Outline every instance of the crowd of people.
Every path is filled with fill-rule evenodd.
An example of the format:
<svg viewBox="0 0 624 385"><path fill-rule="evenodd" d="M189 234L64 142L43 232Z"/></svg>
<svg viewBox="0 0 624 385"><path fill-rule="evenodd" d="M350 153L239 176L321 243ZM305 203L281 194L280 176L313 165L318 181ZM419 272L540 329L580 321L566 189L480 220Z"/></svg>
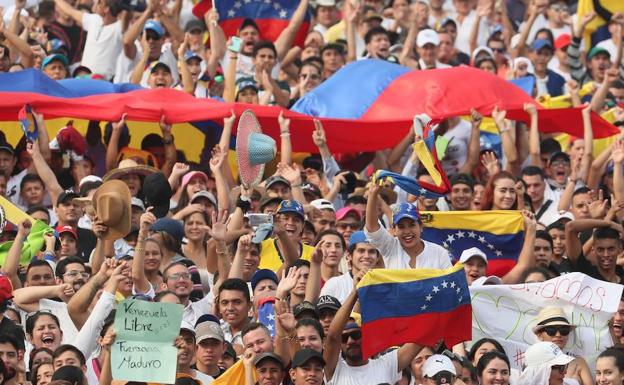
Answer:
<svg viewBox="0 0 624 385"><path fill-rule="evenodd" d="M84 139L70 124L62 130L72 152L48 135L45 117L33 111L39 137L13 144L0 140L0 194L32 218L5 225L0 238L12 242L6 255L0 254L0 384L49 385L137 384L112 378L111 353L116 340L115 307L125 299L181 304L184 310L177 346L176 384L206 385L220 378L239 385L320 384L511 385L620 385L624 380L624 298L607 326L613 344L592 361L570 354L576 323L561 307L543 307L535 317L534 342L526 351L523 368L514 367L498 335L453 346L424 346L411 341L370 358L362 356L362 328L356 285L370 269L447 269L462 262L468 285L538 283L575 271L609 283L624 283L624 141L619 137L602 151L594 152L591 113L608 114L615 126L624 123L623 15L599 6L595 13L576 13L576 2L563 0L497 1L447 0L300 0L287 26L275 41L264 41L256 20L243 20L236 39L226 37L215 9L196 19L191 1L61 0L19 0L4 8L0 31L0 70L7 73L35 67L54 80L77 77L132 83L149 88L176 88L200 98L289 107L353 60L379 59L425 71L463 65L472 66L509 80L530 76L536 81L532 96L541 100L557 97L582 110L583 136L564 140L540 131L537 107L527 104L528 124L511 120L496 106L491 115L501 141L500 151L481 145L482 114L447 119L435 126L435 135L449 140L440 164L451 185L444 198L414 196L391 184L370 180L376 170L390 170L429 184L435 183L411 146L420 140L427 117L416 117L413 128L395 147L374 153L334 154L319 120L312 136L318 155L292 152L290 120L279 115L278 159L268 164L262 182L256 186L243 185L228 158L235 113L224 119L220 138L207 138L200 162L188 161L164 119L160 123L161 133L144 136L139 149L130 147L130 135L125 115L115 122L90 122ZM501 277L487 276L489 249L470 248L453 257L445 246L422 239L423 212L518 210L524 219L524 239L515 266ZM22 253L33 242L35 219L54 229L42 235L44 245L25 261ZM590 43L584 29L596 17L605 20L603 41ZM314 14L303 46L293 44L309 10ZM274 305L267 319L260 316L260 308L268 302ZM234 365L245 373L237 381L230 375Z"/></svg>

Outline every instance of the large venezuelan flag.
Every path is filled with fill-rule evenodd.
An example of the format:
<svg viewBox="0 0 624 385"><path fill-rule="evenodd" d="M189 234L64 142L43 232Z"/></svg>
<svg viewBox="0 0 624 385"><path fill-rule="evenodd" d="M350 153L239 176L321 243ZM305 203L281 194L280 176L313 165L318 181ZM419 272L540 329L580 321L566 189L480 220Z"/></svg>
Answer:
<svg viewBox="0 0 624 385"><path fill-rule="evenodd" d="M407 343L416 343L433 347L438 341L443 340L448 347L471 339L472 313L469 290L463 267L459 264L447 270L423 269L395 270L385 269L375 269L368 272L358 284L358 294L361 307L362 327L362 352L365 359L390 347Z"/></svg>
<svg viewBox="0 0 624 385"><path fill-rule="evenodd" d="M488 269L487 274L502 277L515 265L523 245L524 237L524 221L519 211L509 210L492 211L458 211L436 212L421 212L424 225L422 238L443 246L449 251L452 259L459 259L462 251L472 247L480 248L488 257Z"/></svg>

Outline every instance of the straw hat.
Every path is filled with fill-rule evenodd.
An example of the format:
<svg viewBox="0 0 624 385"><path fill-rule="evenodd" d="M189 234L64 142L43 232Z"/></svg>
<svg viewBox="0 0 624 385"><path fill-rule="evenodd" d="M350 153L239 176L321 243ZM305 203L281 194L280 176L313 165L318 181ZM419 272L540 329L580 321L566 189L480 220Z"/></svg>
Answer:
<svg viewBox="0 0 624 385"><path fill-rule="evenodd" d="M112 170L105 174L103 178L104 182L114 179L118 179L125 175L132 174L136 174L146 176L159 171L155 168L150 166L138 164L135 160L131 159L125 159L119 162L118 168Z"/></svg>
<svg viewBox="0 0 624 385"><path fill-rule="evenodd" d="M98 220L109 228L103 238L107 240L114 240L125 237L130 231L131 225L131 194L129 188L123 181L117 180L111 180L106 182L97 189L93 197L93 204Z"/></svg>
<svg viewBox="0 0 624 385"><path fill-rule="evenodd" d="M555 307L545 307L540 310L537 317L537 324L532 329L533 333L538 334L544 327L549 326L569 326L572 330L576 328L576 325L570 324L565 314L561 308Z"/></svg>

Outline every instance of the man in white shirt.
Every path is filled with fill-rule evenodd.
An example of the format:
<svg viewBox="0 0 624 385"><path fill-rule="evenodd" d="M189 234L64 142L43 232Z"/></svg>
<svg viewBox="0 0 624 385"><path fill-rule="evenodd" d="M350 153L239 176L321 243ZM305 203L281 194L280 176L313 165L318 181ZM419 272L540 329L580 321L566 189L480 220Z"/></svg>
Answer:
<svg viewBox="0 0 624 385"><path fill-rule="evenodd" d="M314 10L314 15L317 22L313 29L318 32L322 34L324 39L326 39L326 34L328 29L339 21L339 17L338 12L336 5L336 0L316 0L316 7Z"/></svg>
<svg viewBox="0 0 624 385"><path fill-rule="evenodd" d="M204 298L196 302L191 302L189 299L193 285L191 278L191 274L185 264L181 262L174 262L167 267L163 273L163 289L169 290L175 293L179 297L181 305L184 306L183 320L189 324L194 325L199 317L204 314L212 313L212 308L214 296L212 292L208 293ZM147 293L148 296L153 296L152 293Z"/></svg>
<svg viewBox="0 0 624 385"><path fill-rule="evenodd" d="M396 236L392 236L387 229L380 226L377 217L377 208L379 197L379 186L374 184L370 188L366 211L365 235L377 248L383 257L385 268L392 269L426 268L445 269L452 267L449 255L447 250L438 245L421 239L422 223L417 207L410 203L399 203L393 211L392 224Z"/></svg>
<svg viewBox="0 0 624 385"><path fill-rule="evenodd" d="M440 40L437 32L431 29L424 29L418 33L416 42L418 55L419 55L418 65L421 70L443 68L448 68L452 66L439 62L438 60Z"/></svg>

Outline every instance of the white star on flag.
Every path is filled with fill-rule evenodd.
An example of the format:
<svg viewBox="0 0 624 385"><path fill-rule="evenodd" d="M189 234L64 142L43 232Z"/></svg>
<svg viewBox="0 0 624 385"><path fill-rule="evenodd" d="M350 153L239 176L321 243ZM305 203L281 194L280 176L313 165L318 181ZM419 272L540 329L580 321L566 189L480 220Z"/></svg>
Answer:
<svg viewBox="0 0 624 385"><path fill-rule="evenodd" d="M422 310L426 310L427 309L427 305L426 304L422 306L421 309Z"/></svg>
<svg viewBox="0 0 624 385"><path fill-rule="evenodd" d="M479 236L478 238L479 242L484 243L485 243L485 238L483 236Z"/></svg>
<svg viewBox="0 0 624 385"><path fill-rule="evenodd" d="M434 293L438 293L440 291L438 287L439 286L433 286L432 292L433 291Z"/></svg>
<svg viewBox="0 0 624 385"><path fill-rule="evenodd" d="M427 192L427 190L423 188L419 188L421 189L419 191L421 195L425 195Z"/></svg>
<svg viewBox="0 0 624 385"><path fill-rule="evenodd" d="M441 285L442 285L443 288L447 288L448 284L448 283L447 281L443 281Z"/></svg>
<svg viewBox="0 0 624 385"><path fill-rule="evenodd" d="M280 7L279 3L275 2L274 1L273 6L276 10L280 8Z"/></svg>
<svg viewBox="0 0 624 385"><path fill-rule="evenodd" d="M281 10L283 11L280 11L279 16L282 18L286 18L287 16L287 12L285 10Z"/></svg>
<svg viewBox="0 0 624 385"><path fill-rule="evenodd" d="M494 245L490 244L488 244L487 247L488 248L492 250L496 249L495 248Z"/></svg>
<svg viewBox="0 0 624 385"><path fill-rule="evenodd" d="M426 301L431 301L432 297L433 298L429 293L426 297Z"/></svg>
<svg viewBox="0 0 624 385"><path fill-rule="evenodd" d="M469 238L474 238L476 237L476 233L472 231L471 230L468 234Z"/></svg>
<svg viewBox="0 0 624 385"><path fill-rule="evenodd" d="M272 321L276 319L275 318L274 314L269 314L267 317L268 319Z"/></svg>
<svg viewBox="0 0 624 385"><path fill-rule="evenodd" d="M495 251L496 256L502 256L503 254L501 251L497 250L496 249L496 253Z"/></svg>
<svg viewBox="0 0 624 385"><path fill-rule="evenodd" d="M228 11L228 16L230 17L234 17L235 13L235 11L231 9Z"/></svg>
<svg viewBox="0 0 624 385"><path fill-rule="evenodd" d="M457 235L458 238L463 238L465 236L465 232L461 231L458 231L456 235Z"/></svg>
<svg viewBox="0 0 624 385"><path fill-rule="evenodd" d="M456 285L454 281L452 281L450 285L451 288L454 288Z"/></svg>
<svg viewBox="0 0 624 385"><path fill-rule="evenodd" d="M450 243L454 241L455 239L453 235L449 235L447 238L447 241Z"/></svg>
<svg viewBox="0 0 624 385"><path fill-rule="evenodd" d="M459 294L461 290L461 288L459 287L457 287L456 292Z"/></svg>
<svg viewBox="0 0 624 385"><path fill-rule="evenodd" d="M267 329L270 331L272 331L274 327L272 324L268 324L270 325L266 325Z"/></svg>
<svg viewBox="0 0 624 385"><path fill-rule="evenodd" d="M236 1L234 4L234 8L240 8L242 5L243 4L239 1Z"/></svg>

